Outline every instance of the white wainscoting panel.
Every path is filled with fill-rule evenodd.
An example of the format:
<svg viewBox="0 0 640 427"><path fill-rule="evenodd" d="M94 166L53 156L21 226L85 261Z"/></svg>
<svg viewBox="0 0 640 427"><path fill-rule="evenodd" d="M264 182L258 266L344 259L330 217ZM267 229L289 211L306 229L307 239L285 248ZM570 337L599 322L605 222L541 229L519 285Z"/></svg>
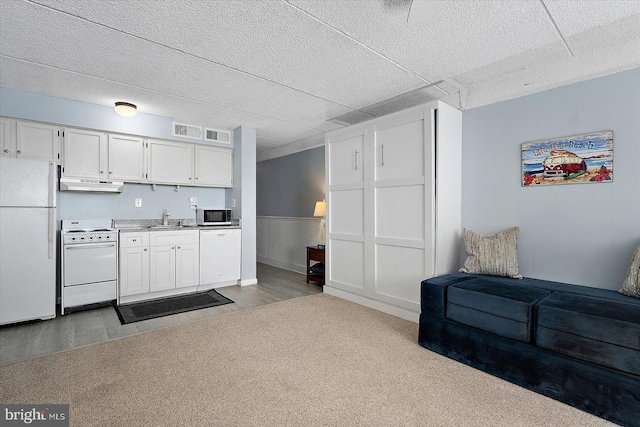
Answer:
<svg viewBox="0 0 640 427"><path fill-rule="evenodd" d="M321 219L317 218L257 216L257 261L263 263L305 274L306 264L306 246L317 245L320 238L319 227Z"/></svg>

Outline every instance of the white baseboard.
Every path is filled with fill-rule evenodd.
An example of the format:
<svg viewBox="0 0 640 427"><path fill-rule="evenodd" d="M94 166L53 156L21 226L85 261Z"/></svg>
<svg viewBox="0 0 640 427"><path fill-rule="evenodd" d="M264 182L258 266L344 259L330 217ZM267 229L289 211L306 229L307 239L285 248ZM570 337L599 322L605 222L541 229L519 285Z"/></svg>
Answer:
<svg viewBox="0 0 640 427"><path fill-rule="evenodd" d="M419 322L419 313L403 308L357 295L325 285L322 292L365 306L415 323Z"/></svg>
<svg viewBox="0 0 640 427"><path fill-rule="evenodd" d="M254 279L249 279L239 280L238 282L238 286L243 286L254 285L258 284L258 282L257 278L252 278Z"/></svg>

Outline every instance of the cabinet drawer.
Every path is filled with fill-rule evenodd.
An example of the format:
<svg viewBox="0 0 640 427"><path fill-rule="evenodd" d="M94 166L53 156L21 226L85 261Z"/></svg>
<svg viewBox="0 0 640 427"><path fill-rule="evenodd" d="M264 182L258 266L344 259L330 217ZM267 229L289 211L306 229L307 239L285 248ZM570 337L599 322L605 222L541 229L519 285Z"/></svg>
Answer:
<svg viewBox="0 0 640 427"><path fill-rule="evenodd" d="M120 233L120 247L130 247L149 246L149 233L144 232L142 233Z"/></svg>
<svg viewBox="0 0 640 427"><path fill-rule="evenodd" d="M150 232L150 245L155 246L171 244L185 244L192 243L199 244L199 230L190 230L188 231L172 231Z"/></svg>

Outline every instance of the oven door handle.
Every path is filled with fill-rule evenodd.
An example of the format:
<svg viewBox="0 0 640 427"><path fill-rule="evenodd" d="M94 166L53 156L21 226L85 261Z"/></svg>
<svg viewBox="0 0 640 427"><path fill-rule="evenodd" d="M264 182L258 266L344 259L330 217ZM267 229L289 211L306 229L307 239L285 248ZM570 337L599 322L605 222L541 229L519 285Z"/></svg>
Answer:
<svg viewBox="0 0 640 427"><path fill-rule="evenodd" d="M73 249L92 249L97 248L116 247L115 243L109 244L99 244L87 243L89 244L68 245L64 246L66 250Z"/></svg>

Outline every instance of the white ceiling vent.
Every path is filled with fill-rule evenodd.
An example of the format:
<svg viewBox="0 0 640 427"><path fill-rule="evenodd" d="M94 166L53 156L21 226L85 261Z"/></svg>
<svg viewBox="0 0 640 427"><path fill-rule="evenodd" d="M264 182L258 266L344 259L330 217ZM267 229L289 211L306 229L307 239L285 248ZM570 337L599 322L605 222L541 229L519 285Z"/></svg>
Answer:
<svg viewBox="0 0 640 427"><path fill-rule="evenodd" d="M173 122L173 136L175 136L196 139L202 139L202 127Z"/></svg>
<svg viewBox="0 0 640 427"><path fill-rule="evenodd" d="M205 128L205 140L207 141L223 143L230 144L230 132L220 130Z"/></svg>
<svg viewBox="0 0 640 427"><path fill-rule="evenodd" d="M441 99L454 92L458 92L461 90L451 83L442 80L402 94L349 112L328 120L332 122L343 125L350 125L360 123L374 118L379 117L420 105L424 104L428 102Z"/></svg>

